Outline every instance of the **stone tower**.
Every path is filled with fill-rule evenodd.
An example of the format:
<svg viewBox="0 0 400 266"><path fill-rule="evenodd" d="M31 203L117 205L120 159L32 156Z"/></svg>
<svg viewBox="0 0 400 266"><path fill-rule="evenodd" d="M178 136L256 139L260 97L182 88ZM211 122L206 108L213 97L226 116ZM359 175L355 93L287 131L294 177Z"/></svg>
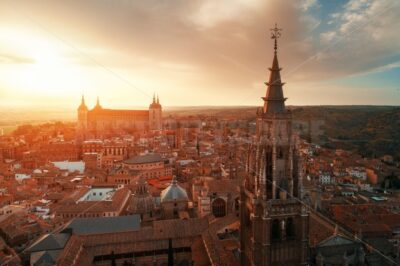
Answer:
<svg viewBox="0 0 400 266"><path fill-rule="evenodd" d="M159 97L157 95L157 100L154 94L153 98L153 102L150 104L149 109L149 129L152 130L161 130L162 128L162 107L159 101Z"/></svg>
<svg viewBox="0 0 400 266"><path fill-rule="evenodd" d="M285 84L281 82L280 71L277 54L277 40L280 36L280 30L276 26L272 31L272 38L275 42L273 63L270 72L269 81L265 83L267 87L266 97L262 97L264 104L257 110L256 125L256 139L249 147L248 159L246 166L247 174L241 189L240 206L241 226L240 230L241 246L241 265L307 265L308 259L308 229L309 217L306 208L299 201L301 185L299 166L300 160L298 150L298 141L292 132L292 119L290 111L286 110L282 87Z"/></svg>
<svg viewBox="0 0 400 266"><path fill-rule="evenodd" d="M88 110L87 106L86 106L84 97L82 94L81 103L77 110L78 116L78 129L86 130L87 126L87 122Z"/></svg>

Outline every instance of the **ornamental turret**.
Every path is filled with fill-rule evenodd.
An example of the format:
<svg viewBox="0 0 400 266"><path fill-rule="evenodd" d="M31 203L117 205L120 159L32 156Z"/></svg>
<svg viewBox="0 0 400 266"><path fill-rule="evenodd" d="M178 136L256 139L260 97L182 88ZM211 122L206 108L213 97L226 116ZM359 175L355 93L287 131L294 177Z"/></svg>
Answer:
<svg viewBox="0 0 400 266"><path fill-rule="evenodd" d="M153 96L153 100L149 107L149 129L152 130L161 130L162 128L162 107L160 103L158 95L157 94L157 98L155 94Z"/></svg>
<svg viewBox="0 0 400 266"><path fill-rule="evenodd" d="M81 103L77 110L78 116L78 130L85 130L87 127L87 123L88 109L85 103L85 100L83 95L82 94Z"/></svg>

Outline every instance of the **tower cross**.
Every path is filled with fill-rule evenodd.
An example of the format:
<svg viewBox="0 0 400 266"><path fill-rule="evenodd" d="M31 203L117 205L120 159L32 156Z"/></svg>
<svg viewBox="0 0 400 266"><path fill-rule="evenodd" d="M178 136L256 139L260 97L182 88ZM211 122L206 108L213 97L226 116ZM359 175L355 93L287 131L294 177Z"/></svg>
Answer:
<svg viewBox="0 0 400 266"><path fill-rule="evenodd" d="M277 39L281 37L281 33L282 29L277 27L277 23L275 23L275 28L270 29L271 33L271 39L274 39L274 48L276 54L277 48Z"/></svg>

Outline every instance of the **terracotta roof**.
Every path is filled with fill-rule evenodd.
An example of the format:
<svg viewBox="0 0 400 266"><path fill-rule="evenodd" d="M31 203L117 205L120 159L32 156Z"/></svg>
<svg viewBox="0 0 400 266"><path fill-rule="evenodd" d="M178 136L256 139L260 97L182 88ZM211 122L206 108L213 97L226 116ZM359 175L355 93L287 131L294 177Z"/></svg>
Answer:
<svg viewBox="0 0 400 266"><path fill-rule="evenodd" d="M162 162L163 160L161 156L162 155L152 153L150 154L142 155L133 157L124 161L124 163L129 164L144 164L149 163Z"/></svg>
<svg viewBox="0 0 400 266"><path fill-rule="evenodd" d="M73 235L65 248L58 261L57 265L89 265L93 262L93 257L106 254L110 254L112 251L116 253L124 253L133 251L137 252L168 248L168 239L173 238L173 247L190 247L193 243L193 239L200 236L208 227L208 219L195 218L184 220L170 220L154 221L152 226L143 227L137 231L98 234L79 236Z"/></svg>

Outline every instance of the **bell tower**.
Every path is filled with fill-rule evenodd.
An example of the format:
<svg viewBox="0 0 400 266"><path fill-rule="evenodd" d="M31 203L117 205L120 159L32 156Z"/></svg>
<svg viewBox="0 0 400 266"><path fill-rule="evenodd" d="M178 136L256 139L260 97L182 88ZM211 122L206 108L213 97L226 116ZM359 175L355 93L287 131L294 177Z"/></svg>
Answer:
<svg viewBox="0 0 400 266"><path fill-rule="evenodd" d="M269 80L266 84L267 88L266 94L263 98L263 106L257 110L256 119L256 139L249 147L246 169L247 175L241 190L240 208L241 220L241 259L242 265L307 265L308 259L308 229L309 217L306 209L299 200L301 185L301 179L299 166L300 162L297 137L292 133L292 117L290 111L286 109L281 78L277 54L278 47L277 41L281 34L281 30L275 24L275 28L271 29L271 37L274 41L274 54Z"/></svg>
<svg viewBox="0 0 400 266"><path fill-rule="evenodd" d="M162 128L162 107L160 103L158 95L157 96L153 95L153 102L150 104L149 109L149 129L152 130L161 130Z"/></svg>
<svg viewBox="0 0 400 266"><path fill-rule="evenodd" d="M87 106L86 106L84 97L82 94L81 103L77 110L78 120L77 127L77 131L81 133L82 134L87 130L87 126L88 110Z"/></svg>

